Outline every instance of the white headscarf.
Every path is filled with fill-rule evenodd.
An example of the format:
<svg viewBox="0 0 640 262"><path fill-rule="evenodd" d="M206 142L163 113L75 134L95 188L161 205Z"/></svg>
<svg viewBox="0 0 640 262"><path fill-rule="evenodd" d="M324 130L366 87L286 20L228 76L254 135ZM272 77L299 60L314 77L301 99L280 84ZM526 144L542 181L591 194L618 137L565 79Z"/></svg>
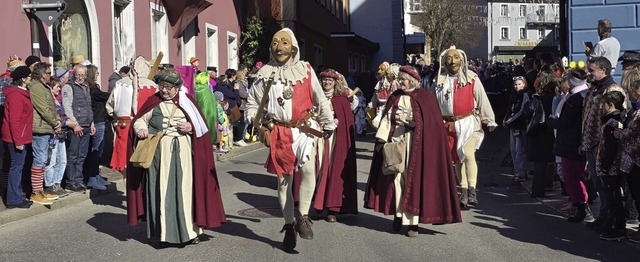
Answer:
<svg viewBox="0 0 640 262"><path fill-rule="evenodd" d="M307 63L303 61L300 61L299 45L295 36L291 29L287 28L284 28L275 33L286 32L292 38L293 56L290 58L292 62L280 66L273 56L273 54L270 54L270 61L259 70L257 74L257 79L268 79L274 73L274 81L286 82L293 85L297 82L301 82L308 77Z"/></svg>

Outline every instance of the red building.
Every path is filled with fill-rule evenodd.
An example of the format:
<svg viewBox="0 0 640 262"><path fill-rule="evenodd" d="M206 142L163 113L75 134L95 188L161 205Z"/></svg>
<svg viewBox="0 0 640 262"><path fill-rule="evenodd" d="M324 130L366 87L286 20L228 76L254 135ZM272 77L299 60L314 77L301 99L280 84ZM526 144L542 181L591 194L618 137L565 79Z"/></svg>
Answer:
<svg viewBox="0 0 640 262"><path fill-rule="evenodd" d="M191 57L197 57L200 61L200 68L204 70L206 66L217 66L222 73L228 68L237 68L239 61L240 26L239 17L240 0L208 1L214 4L210 6L202 0L66 0L66 8L51 27L39 21L36 23L38 40L34 42L31 36L30 10L22 11L20 0L3 1L3 22L0 26L0 35L5 36L0 47L0 59L7 59L12 53L24 58L33 53L32 47L40 47L36 55L56 66L68 66L73 55L82 55L100 68L103 87L112 71L128 63L132 58L141 55L148 59L155 58L161 50L164 54L163 63L178 65L186 65ZM207 8L193 16L184 15L190 12L175 11L186 4ZM169 4L165 8L163 1Z"/></svg>

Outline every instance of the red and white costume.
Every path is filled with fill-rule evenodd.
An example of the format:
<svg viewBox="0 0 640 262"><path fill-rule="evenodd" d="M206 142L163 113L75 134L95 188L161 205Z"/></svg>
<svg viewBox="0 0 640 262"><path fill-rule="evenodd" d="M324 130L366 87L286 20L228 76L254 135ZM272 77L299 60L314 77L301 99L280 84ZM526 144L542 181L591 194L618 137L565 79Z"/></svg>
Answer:
<svg viewBox="0 0 640 262"><path fill-rule="evenodd" d="M115 170L122 171L126 168L127 158L127 147L129 131L131 125L130 121L147 99L156 93L157 89L157 84L147 78L151 68L151 64L140 55L134 60L130 76L129 77L118 80L115 87L108 100L106 106L107 114L116 120L115 129L114 147L111 160L110 165Z"/></svg>

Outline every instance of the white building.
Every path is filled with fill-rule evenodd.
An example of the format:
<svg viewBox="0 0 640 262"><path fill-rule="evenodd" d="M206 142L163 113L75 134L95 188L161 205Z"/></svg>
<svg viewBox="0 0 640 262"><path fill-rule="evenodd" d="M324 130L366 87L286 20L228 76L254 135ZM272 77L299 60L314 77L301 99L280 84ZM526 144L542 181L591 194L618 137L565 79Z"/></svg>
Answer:
<svg viewBox="0 0 640 262"><path fill-rule="evenodd" d="M556 55L559 53L560 37L559 22L560 16L559 0L523 0L497 1L489 0L488 29L489 40L488 47L488 52L493 60L505 62L512 60L521 60L526 55L533 55L540 52L549 52Z"/></svg>

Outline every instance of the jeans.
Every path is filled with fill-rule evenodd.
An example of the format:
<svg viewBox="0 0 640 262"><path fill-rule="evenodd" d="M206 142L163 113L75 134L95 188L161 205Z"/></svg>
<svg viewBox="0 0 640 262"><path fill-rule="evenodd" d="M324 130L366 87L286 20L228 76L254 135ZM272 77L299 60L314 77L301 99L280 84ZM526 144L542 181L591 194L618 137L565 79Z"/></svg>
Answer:
<svg viewBox="0 0 640 262"><path fill-rule="evenodd" d="M600 204L598 216L604 218L608 216L609 212L609 206L606 197L606 192L603 185L602 181L597 174L596 169L596 151L587 151L586 154L588 171L590 175L592 181L595 186L597 192L600 200Z"/></svg>
<svg viewBox="0 0 640 262"><path fill-rule="evenodd" d="M83 184L83 165L87 156L88 151L89 147L90 133L90 127L83 127L84 136L76 136L75 134L71 134L70 137L69 147L67 149L67 167L66 171L67 177L67 185L74 184L78 185Z"/></svg>
<svg viewBox="0 0 640 262"><path fill-rule="evenodd" d="M96 133L91 138L91 149L88 155L87 173L88 177L91 177L99 175L99 162L103 151L104 143L105 126L106 121L101 123L95 123Z"/></svg>
<svg viewBox="0 0 640 262"><path fill-rule="evenodd" d="M22 175L26 157L28 153L28 145L25 145L23 150L16 150L14 143L7 143L7 150L9 153L11 160L11 164L9 169L7 190L6 191L6 205L15 205L21 203L24 199L22 192Z"/></svg>
<svg viewBox="0 0 640 262"><path fill-rule="evenodd" d="M556 174L557 174L561 182L562 181L564 183L563 167L562 164L562 158L558 156L556 156L555 159Z"/></svg>
<svg viewBox="0 0 640 262"><path fill-rule="evenodd" d="M510 129L510 142L511 154L514 168L515 176L525 178L527 175L525 168L525 140L526 142L525 135L525 130Z"/></svg>
<svg viewBox="0 0 640 262"><path fill-rule="evenodd" d="M46 167L49 161L50 138L51 139L53 135L48 134L42 135L35 135L34 133L33 138L32 146L33 150L33 162L32 167L38 168L42 168Z"/></svg>
<svg viewBox="0 0 640 262"><path fill-rule="evenodd" d="M65 141L61 140L55 139L55 145L52 152L49 165L45 166L45 186L48 187L61 183L67 163L66 146Z"/></svg>

